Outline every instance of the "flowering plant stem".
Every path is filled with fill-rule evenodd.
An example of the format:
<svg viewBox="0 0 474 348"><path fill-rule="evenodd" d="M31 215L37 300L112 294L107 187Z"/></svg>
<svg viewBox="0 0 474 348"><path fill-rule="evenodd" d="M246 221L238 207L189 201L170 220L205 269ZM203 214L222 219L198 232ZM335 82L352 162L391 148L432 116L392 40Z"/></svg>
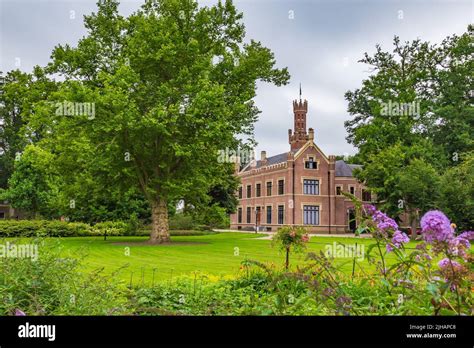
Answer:
<svg viewBox="0 0 474 348"><path fill-rule="evenodd" d="M387 291L390 297L391 296L392 296L389 285L389 282L387 278L385 264L385 260L382 252L380 246L380 242L377 238L377 247L381 258L382 266L382 272L383 276L387 283L386 286Z"/></svg>
<svg viewBox="0 0 474 348"><path fill-rule="evenodd" d="M458 286L459 285L455 283L452 285L454 285L456 292L457 303L458 311L457 309L457 314L460 315L461 311L461 304L459 291ZM448 257L450 266L452 271L453 277L453 281L456 274L452 260L452 259L449 252L447 247L445 247L445 253Z"/></svg>

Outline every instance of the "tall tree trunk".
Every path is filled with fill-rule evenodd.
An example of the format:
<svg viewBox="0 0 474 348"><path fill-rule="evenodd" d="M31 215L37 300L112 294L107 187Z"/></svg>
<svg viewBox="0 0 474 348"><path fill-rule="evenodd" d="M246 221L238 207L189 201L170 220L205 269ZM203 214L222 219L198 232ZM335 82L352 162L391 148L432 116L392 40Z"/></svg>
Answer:
<svg viewBox="0 0 474 348"><path fill-rule="evenodd" d="M411 239L414 240L417 238L418 217L418 215L416 209L414 210L412 210L409 215L410 217L411 235Z"/></svg>
<svg viewBox="0 0 474 348"><path fill-rule="evenodd" d="M168 221L168 213L167 200L159 198L155 201L151 202L152 216L152 229L149 242L154 244L158 244L170 242L169 226Z"/></svg>

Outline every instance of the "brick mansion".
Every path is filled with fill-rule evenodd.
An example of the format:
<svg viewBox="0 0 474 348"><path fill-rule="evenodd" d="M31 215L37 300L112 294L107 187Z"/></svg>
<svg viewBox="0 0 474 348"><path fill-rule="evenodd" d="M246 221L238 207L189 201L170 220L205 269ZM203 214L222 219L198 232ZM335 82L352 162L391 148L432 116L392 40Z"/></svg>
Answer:
<svg viewBox="0 0 474 348"><path fill-rule="evenodd" d="M238 190L238 203L237 212L231 215L231 229L253 230L257 227L262 230L275 231L283 225L305 226L309 232L330 233L347 233L356 229L355 213L352 201L341 194L341 191L350 192L363 201L371 201L370 194L353 175L353 170L361 165L348 164L332 155L326 156L315 143L314 130L305 128L308 108L308 101L293 100L294 130L288 129L289 151L269 157L262 150L260 160L253 160L242 168L236 168L236 175L242 180Z"/></svg>

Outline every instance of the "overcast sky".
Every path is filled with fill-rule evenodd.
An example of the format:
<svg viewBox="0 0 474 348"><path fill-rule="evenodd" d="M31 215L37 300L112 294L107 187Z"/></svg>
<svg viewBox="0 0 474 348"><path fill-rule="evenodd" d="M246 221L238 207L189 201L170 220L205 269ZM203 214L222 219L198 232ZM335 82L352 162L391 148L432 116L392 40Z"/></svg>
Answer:
<svg viewBox="0 0 474 348"><path fill-rule="evenodd" d="M291 77L290 83L282 88L259 82L256 100L258 106L262 112L256 126L257 153L265 149L268 157L289 150L287 132L292 126L292 100L298 98L300 82L302 86L303 97L309 101L307 126L315 129L315 141L326 154L351 154L356 151L345 139L344 121L350 118L343 94L360 86L362 80L368 76L367 66L357 62L365 52L373 52L376 43L390 51L393 35L399 35L403 41L419 38L435 43L452 34L461 34L474 19L474 0L423 1L419 0L387 1L293 0L246 0L234 2L243 13L248 38L256 39L273 50L279 67L288 67ZM86 33L82 21L82 16L95 10L95 0L70 1L66 0L0 0L0 72L18 68L29 73L34 65L46 65L53 47L59 43L69 43L73 45ZM142 1L129 0L121 2L121 12L128 15L141 5ZM216 1L199 1L204 5L210 5Z"/></svg>

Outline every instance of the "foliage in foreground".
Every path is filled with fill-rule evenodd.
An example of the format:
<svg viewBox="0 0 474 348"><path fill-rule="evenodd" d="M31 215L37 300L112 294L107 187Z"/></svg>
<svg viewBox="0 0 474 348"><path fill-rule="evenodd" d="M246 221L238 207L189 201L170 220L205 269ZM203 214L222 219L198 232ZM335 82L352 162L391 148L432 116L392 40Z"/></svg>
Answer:
<svg viewBox="0 0 474 348"><path fill-rule="evenodd" d="M388 294L385 283L377 276L364 277L359 271L354 278L342 272L324 255L309 254L307 266L290 272L254 261L245 261L237 279L216 281L204 274L179 278L172 282L162 282L152 287L130 288L96 272L90 275L80 274L78 261L55 259L52 254L36 267L27 266L27 261L18 262L0 282L1 296L0 315L12 315L22 313L29 315L196 315L434 315L452 315L457 313L447 305L438 310L433 305L433 289L424 283L401 284L392 288L392 293ZM462 308L462 314L472 314L472 303L466 302ZM445 297L452 301L452 294Z"/></svg>
<svg viewBox="0 0 474 348"><path fill-rule="evenodd" d="M60 243L50 244L39 238L28 241L28 246L37 248L39 257L35 258L27 257L0 257L0 315L18 315L24 313L28 315L111 315L117 313L123 313L126 309L127 301L120 284L116 281L114 276L103 276L100 269L87 275L80 272L81 261L85 255L80 253L71 257L62 257ZM1 244L2 249L24 246L24 240L8 241L3 240Z"/></svg>
<svg viewBox="0 0 474 348"><path fill-rule="evenodd" d="M359 207L365 211L365 225L374 237L374 243L365 251L367 260L377 266L375 271L365 270L356 257L350 261L354 268L352 275L342 271L343 264L335 266L334 259L323 253L308 253L305 265L289 270L251 260L243 260L239 274L235 279L215 279L210 275L196 273L192 276L182 277L174 281L156 283L151 286L129 287L117 280L116 274L105 276L101 274L101 270L88 274L81 272L81 260L86 256L82 254L64 257L59 245L49 244L40 239L28 240L40 249L40 257L35 261L29 258L16 258L0 257L0 315L101 315L360 315L473 315L472 282L472 271L469 239L473 237L471 231L454 237L449 220L440 212L431 212L422 219L424 241L415 250L408 253L403 246L408 237L395 229L394 221L370 206ZM394 253L398 260L389 266L385 264L386 253ZM436 264L435 258L442 260Z"/></svg>

